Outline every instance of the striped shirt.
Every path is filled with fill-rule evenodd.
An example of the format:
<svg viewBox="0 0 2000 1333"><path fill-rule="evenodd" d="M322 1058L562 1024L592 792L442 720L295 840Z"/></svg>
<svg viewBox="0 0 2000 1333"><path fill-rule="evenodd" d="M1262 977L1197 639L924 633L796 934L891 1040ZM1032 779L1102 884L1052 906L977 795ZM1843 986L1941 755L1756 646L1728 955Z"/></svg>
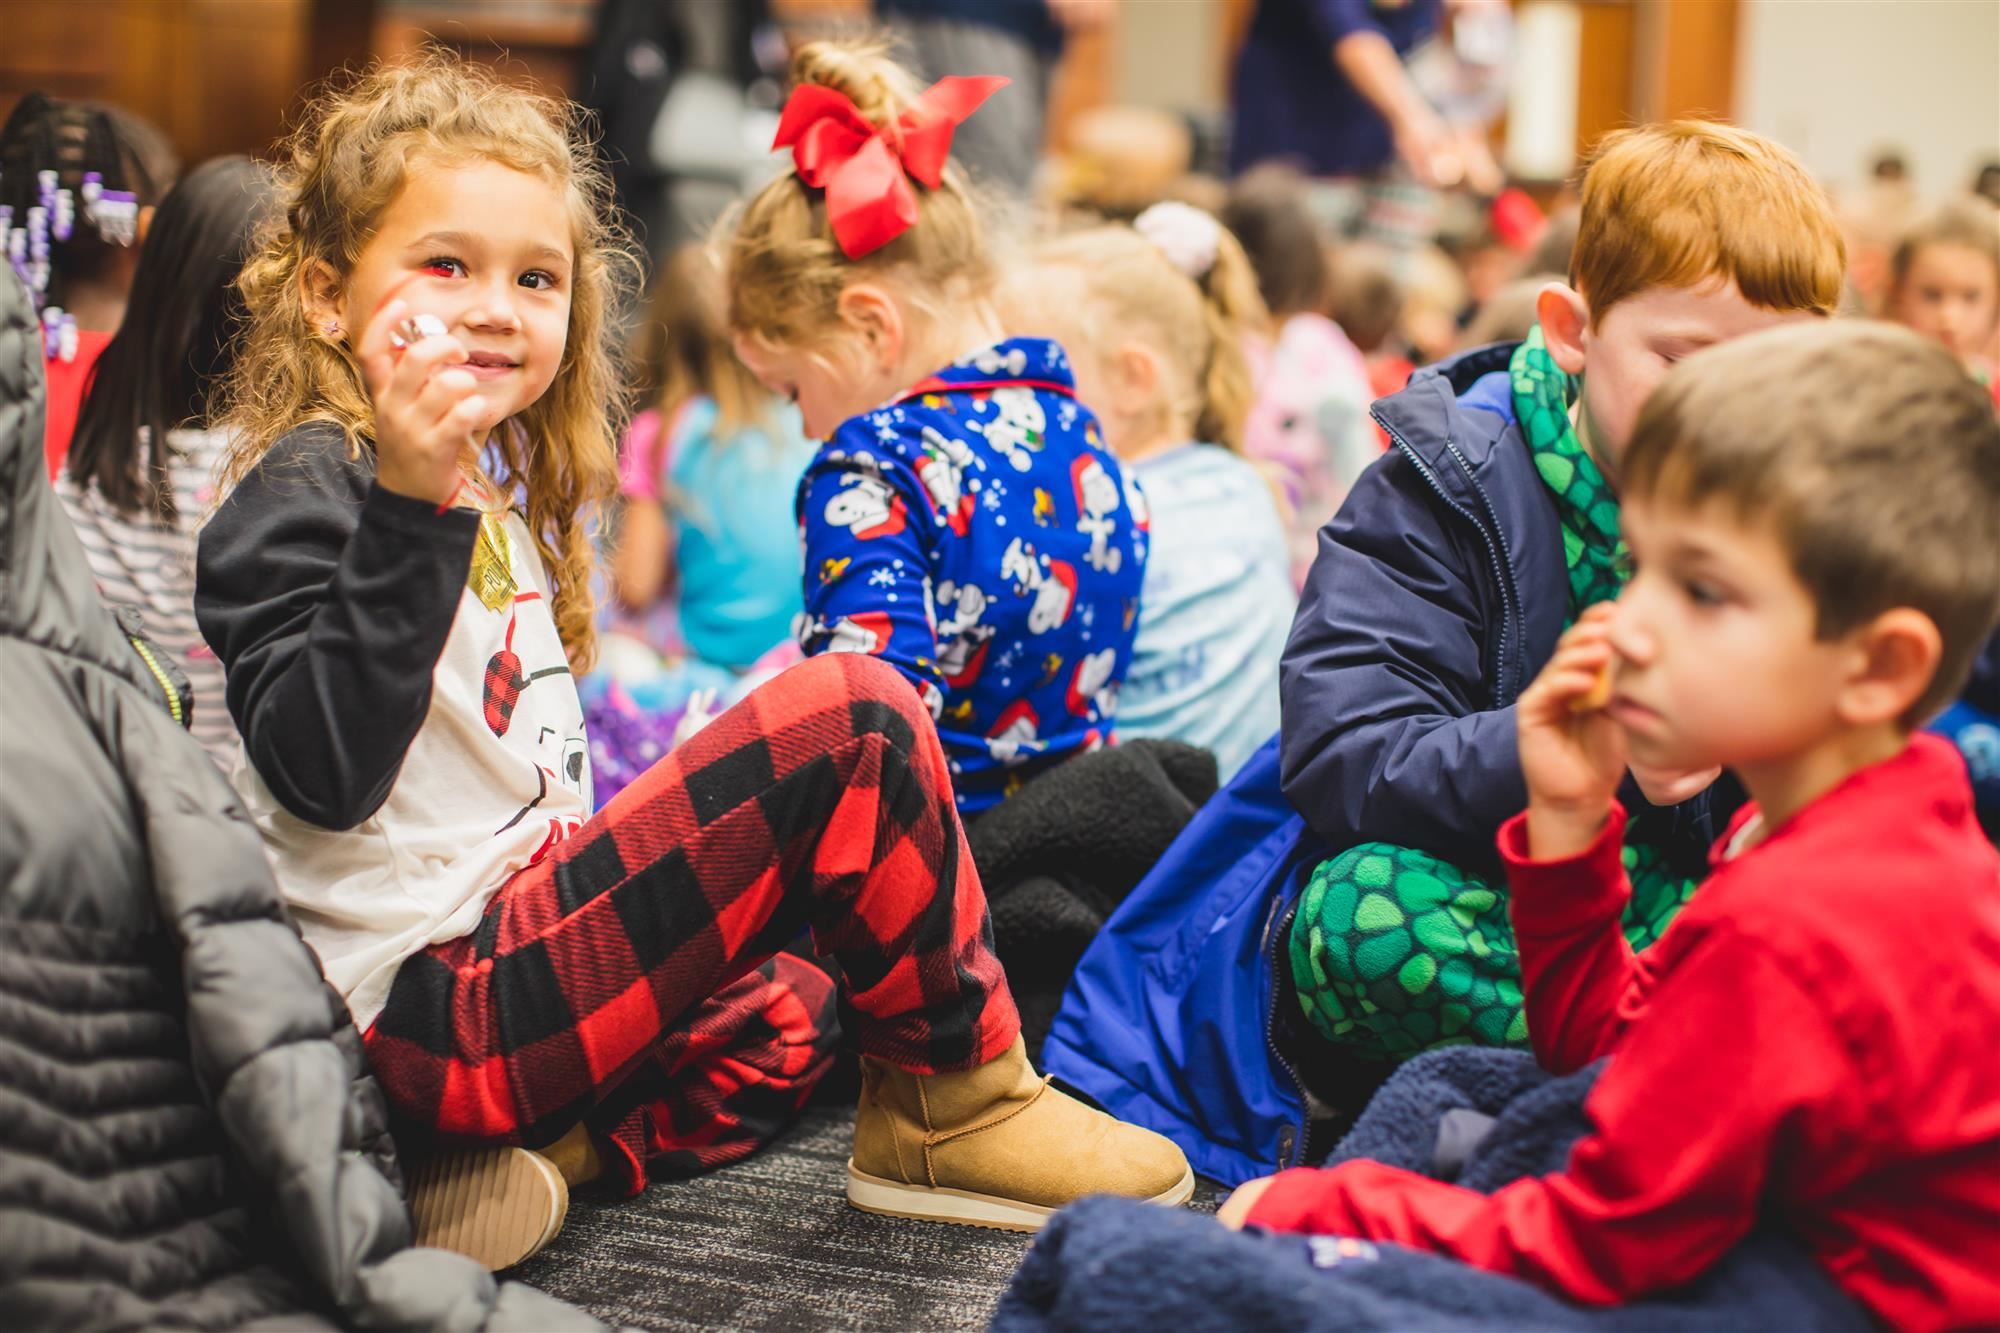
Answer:
<svg viewBox="0 0 2000 1333"><path fill-rule="evenodd" d="M195 534L213 499L213 474L227 444L227 436L219 431L175 430L167 437L176 454L169 471L177 513L174 527L164 527L147 513L121 513L93 486L84 487L66 470L57 478L56 491L75 528L102 599L109 604L131 606L139 612L147 637L185 672L193 691L192 734L227 772L233 765L240 744L224 698L224 672L199 632L193 610Z"/></svg>

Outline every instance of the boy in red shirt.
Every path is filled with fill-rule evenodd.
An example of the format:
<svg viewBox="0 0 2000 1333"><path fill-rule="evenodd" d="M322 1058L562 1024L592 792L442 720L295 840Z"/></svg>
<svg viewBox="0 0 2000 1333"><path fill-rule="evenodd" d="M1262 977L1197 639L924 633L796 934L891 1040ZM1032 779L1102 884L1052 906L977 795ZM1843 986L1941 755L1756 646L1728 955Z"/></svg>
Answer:
<svg viewBox="0 0 2000 1333"><path fill-rule="evenodd" d="M2000 889L2000 861L1974 821L1966 769L1946 743L1913 730L1955 694L2000 611L2000 429L1982 392L1943 351L1902 330L1849 323L1775 328L1690 357L1647 403L1623 461L1623 528L1638 570L1620 598L1584 614L1519 705L1517 723L1529 808L1501 829L1532 1040L1541 1064L1559 1074L1611 1055L1584 1108L1594 1131L1576 1143L1564 1171L1481 1194L1368 1161L1289 1171L1245 1184L1220 1211L1225 1224L1393 1241L1530 1281L1579 1303L1616 1304L1692 1281L1763 1219L1790 1231L1842 1289L1891 1328L2000 1327ZM1618 781L1631 764L1734 768L1753 797L1713 852L1711 874L1654 949L1635 957L1618 928L1626 896Z"/></svg>

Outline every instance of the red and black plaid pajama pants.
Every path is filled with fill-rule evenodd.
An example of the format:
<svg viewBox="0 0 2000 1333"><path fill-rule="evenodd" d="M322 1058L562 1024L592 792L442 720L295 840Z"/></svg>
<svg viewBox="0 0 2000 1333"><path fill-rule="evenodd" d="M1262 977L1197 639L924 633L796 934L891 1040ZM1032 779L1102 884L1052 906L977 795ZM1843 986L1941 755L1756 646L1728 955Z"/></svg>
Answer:
<svg viewBox="0 0 2000 1333"><path fill-rule="evenodd" d="M913 688L891 667L866 655L828 654L797 665L750 695L635 781L545 860L515 875L495 898L474 934L430 947L404 962L365 1041L373 1071L399 1113L447 1139L545 1146L582 1120L617 1149L610 1162L629 1192L651 1174L688 1174L743 1157L770 1138L801 1106L832 1057L833 988L823 972L778 950L810 929L815 948L840 962L858 1049L904 1069L927 1074L976 1067L1003 1052L1018 1034L1018 1016L993 946L985 900L954 807L945 755Z"/></svg>

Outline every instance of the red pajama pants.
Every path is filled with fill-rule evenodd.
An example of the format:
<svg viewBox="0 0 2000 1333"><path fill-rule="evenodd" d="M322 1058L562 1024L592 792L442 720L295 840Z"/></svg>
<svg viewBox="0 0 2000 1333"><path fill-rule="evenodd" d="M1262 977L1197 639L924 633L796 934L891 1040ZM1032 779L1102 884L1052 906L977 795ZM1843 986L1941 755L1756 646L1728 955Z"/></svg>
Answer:
<svg viewBox="0 0 2000 1333"><path fill-rule="evenodd" d="M1018 1032L1018 1016L993 947L985 900L954 807L945 756L914 690L894 669L865 655L829 654L801 663L762 687L637 779L545 860L509 879L472 935L432 946L403 963L366 1041L372 1069L399 1113L418 1127L455 1140L545 1146L582 1121L611 1143L624 1188L636 1191L651 1174L688 1174L741 1158L769 1139L804 1102L833 1054L833 989L824 973L778 949L809 930L816 950L841 964L854 1042L862 1052L916 1073L974 1068L1006 1050Z"/></svg>

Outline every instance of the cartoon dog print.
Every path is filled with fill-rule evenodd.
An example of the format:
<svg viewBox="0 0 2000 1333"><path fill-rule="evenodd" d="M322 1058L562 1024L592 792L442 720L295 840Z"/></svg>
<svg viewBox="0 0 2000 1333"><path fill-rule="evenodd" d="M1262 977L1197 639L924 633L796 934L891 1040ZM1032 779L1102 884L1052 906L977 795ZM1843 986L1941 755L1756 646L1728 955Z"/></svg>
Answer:
<svg viewBox="0 0 2000 1333"><path fill-rule="evenodd" d="M988 376L1002 376L1018 377L1025 373L1027 366L1026 352L1017 347L1003 353L996 347L990 347L976 354L971 358L969 364Z"/></svg>
<svg viewBox="0 0 2000 1333"><path fill-rule="evenodd" d="M1099 572L1117 573L1122 563L1122 551L1109 543L1116 526L1111 516L1119 509L1119 487L1097 458L1087 454L1076 457L1070 468L1079 516L1077 530L1090 538L1090 546L1084 559Z"/></svg>
<svg viewBox="0 0 2000 1333"><path fill-rule="evenodd" d="M982 671L995 629L981 622L990 602L985 592L974 584L959 585L948 580L937 587L936 601L943 614L936 624L936 634L939 645L938 667L948 686L955 690L967 688L976 682Z"/></svg>
<svg viewBox="0 0 2000 1333"><path fill-rule="evenodd" d="M1011 580L1016 595L1031 596L1033 601L1028 618L1029 629L1036 634L1045 633L1065 623L1074 605L1077 580L1074 567L1066 562L1038 555L1033 545L1015 537L1002 556L1001 575Z"/></svg>
<svg viewBox="0 0 2000 1333"><path fill-rule="evenodd" d="M994 761L1010 767L1019 765L1046 749L1046 742L1039 737L1039 718L1027 700L1016 700L1002 712L987 737L987 750Z"/></svg>
<svg viewBox="0 0 2000 1333"><path fill-rule="evenodd" d="M967 535L976 502L965 486L966 473L985 465L963 441L948 436L926 425L922 430L922 448L913 466L932 503L938 520L948 525L953 534L961 537Z"/></svg>
<svg viewBox="0 0 2000 1333"><path fill-rule="evenodd" d="M1005 456L1016 471L1025 473L1032 467L1033 455L1042 449L1046 438L1046 415L1034 391L1026 388L1007 387L994 390L989 398L995 412L995 418L984 423L984 434L989 444Z"/></svg>
<svg viewBox="0 0 2000 1333"><path fill-rule="evenodd" d="M888 483L878 477L849 471L841 476L841 489L826 502L823 515L829 524L848 528L857 540L866 540L900 534L906 527L906 507L903 500Z"/></svg>
<svg viewBox="0 0 2000 1333"><path fill-rule="evenodd" d="M1116 649L1106 648L1078 660L1066 693L1066 701L1069 711L1075 716L1083 716L1095 707L1098 721L1107 721L1115 715L1118 687L1110 678L1116 661Z"/></svg>

